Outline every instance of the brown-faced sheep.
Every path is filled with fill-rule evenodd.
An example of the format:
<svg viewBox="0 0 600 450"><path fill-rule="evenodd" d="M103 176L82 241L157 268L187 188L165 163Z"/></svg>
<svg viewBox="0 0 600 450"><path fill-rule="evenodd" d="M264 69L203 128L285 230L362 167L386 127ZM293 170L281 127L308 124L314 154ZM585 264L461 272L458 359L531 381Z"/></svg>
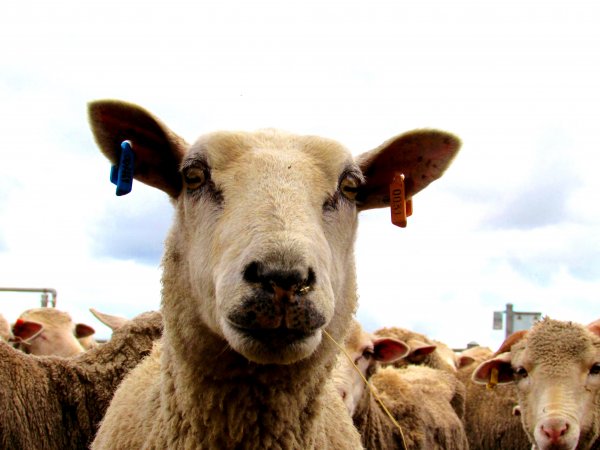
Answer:
<svg viewBox="0 0 600 450"><path fill-rule="evenodd" d="M118 163L121 141L131 140L134 154L134 178L168 193L175 207L174 222L164 245L162 302L166 328L161 347L126 379L114 396L92 448L257 448L348 449L360 447L360 439L330 378L338 350L323 334L323 330L342 342L356 305L354 250L358 211L389 205L391 180L396 171L404 173L409 198L443 173L461 144L453 135L426 129L399 136L355 160L339 143L318 137L299 136L271 129L257 132L217 132L201 137L191 147L141 107L116 101L100 101L90 104L90 122L98 145L114 165Z"/></svg>
<svg viewBox="0 0 600 450"><path fill-rule="evenodd" d="M568 449L586 450L600 448L600 321L587 326L545 318L529 330L509 336L494 358L480 364L473 373L473 380L478 383L491 384L514 383L518 394L522 425L534 448L541 450Z"/></svg>
<svg viewBox="0 0 600 450"><path fill-rule="evenodd" d="M127 372L137 365L142 358L150 352L154 341L160 337L162 330L162 319L159 312L141 314L115 333L110 341L104 345L72 358L27 355L0 341L0 449L88 449L92 439L116 388Z"/></svg>
<svg viewBox="0 0 600 450"><path fill-rule="evenodd" d="M51 308L44 307L31 309L23 312L16 321L20 324L13 326L13 335L21 340L16 344L22 351L35 355L52 355L66 357L73 356L86 351L78 339L93 335L95 331L92 327L79 323L74 323L70 315L66 312ZM28 323L37 323L43 326L42 331L34 336L26 339L19 333L27 327Z"/></svg>
<svg viewBox="0 0 600 450"><path fill-rule="evenodd" d="M346 353L350 356L350 360L344 354L338 356L338 364L334 371L334 381L345 402L362 439L365 448L374 450L401 449L467 449L468 445L462 422L453 405L458 397L464 402L464 388L453 374L445 370L434 369L426 366L407 365L400 368L390 367L380 368L381 363L391 363L409 354L408 345L397 339L372 335L362 330L359 324L354 323L345 344ZM353 361L364 377L368 379L385 406L400 426L402 431L396 426L354 369L350 361Z"/></svg>
<svg viewBox="0 0 600 450"><path fill-rule="evenodd" d="M493 357L494 352L487 347L481 347L477 346L461 352L458 356L459 367L458 372L458 377L466 387L465 413L463 418L470 448L474 450L495 450L500 449L529 450L531 445L518 416L514 414L514 410L518 403L518 397L515 387L511 384L500 385L493 389L488 389L480 384L473 382L471 378L474 369L482 362Z"/></svg>
<svg viewBox="0 0 600 450"><path fill-rule="evenodd" d="M395 338L407 343L410 348L410 352L406 357L395 362L393 365L398 368L403 367L410 364L426 366L455 373L457 369L457 364L454 352L444 343L433 340L422 334L411 330L398 327L385 327L373 332L377 336Z"/></svg>

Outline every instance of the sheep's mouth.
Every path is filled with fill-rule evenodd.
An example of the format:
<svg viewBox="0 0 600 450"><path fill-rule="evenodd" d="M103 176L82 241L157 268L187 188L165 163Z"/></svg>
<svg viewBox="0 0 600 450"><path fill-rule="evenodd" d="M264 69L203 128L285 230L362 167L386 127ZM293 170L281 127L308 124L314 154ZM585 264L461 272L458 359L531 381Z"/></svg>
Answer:
<svg viewBox="0 0 600 450"><path fill-rule="evenodd" d="M231 327L244 336L260 343L268 347L280 347L300 342L314 335L316 331L314 330L310 332L300 330L290 329L286 327L282 327L270 329L249 328L245 328L230 322Z"/></svg>

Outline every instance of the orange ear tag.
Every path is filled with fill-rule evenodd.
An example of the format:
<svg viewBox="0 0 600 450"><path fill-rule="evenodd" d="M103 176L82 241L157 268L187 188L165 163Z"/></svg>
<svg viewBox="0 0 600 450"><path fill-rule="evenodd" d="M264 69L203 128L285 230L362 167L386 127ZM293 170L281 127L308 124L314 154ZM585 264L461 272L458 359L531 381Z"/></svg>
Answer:
<svg viewBox="0 0 600 450"><path fill-rule="evenodd" d="M491 369L490 379L488 383L487 384L487 389L490 390L495 388L498 383L498 377L499 373L498 369L494 367L494 368Z"/></svg>
<svg viewBox="0 0 600 450"><path fill-rule="evenodd" d="M406 200L405 187L404 181L405 177L403 173L396 172L393 177L390 187L390 198L391 220L394 225L404 228L407 226L407 217L412 215L412 199Z"/></svg>

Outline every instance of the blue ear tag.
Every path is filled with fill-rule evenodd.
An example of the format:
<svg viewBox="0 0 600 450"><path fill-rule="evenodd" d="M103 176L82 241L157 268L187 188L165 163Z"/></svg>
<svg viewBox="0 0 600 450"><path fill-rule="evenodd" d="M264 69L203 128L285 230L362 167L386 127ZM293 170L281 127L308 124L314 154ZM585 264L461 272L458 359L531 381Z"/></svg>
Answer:
<svg viewBox="0 0 600 450"><path fill-rule="evenodd" d="M117 186L116 193L117 196L128 194L132 189L134 161L134 155L131 142L126 140L121 143L121 150L119 158L119 164L111 166L110 181Z"/></svg>

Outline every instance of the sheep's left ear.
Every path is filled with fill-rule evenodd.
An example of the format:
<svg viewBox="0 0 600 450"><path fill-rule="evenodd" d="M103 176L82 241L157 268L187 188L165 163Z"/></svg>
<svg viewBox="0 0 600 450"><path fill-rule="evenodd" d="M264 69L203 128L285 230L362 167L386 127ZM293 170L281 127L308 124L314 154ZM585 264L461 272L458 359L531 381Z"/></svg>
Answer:
<svg viewBox="0 0 600 450"><path fill-rule="evenodd" d="M384 338L378 338L373 341L374 355L374 359L383 363L392 363L406 356L409 351L408 345L402 341L392 338L382 337Z"/></svg>
<svg viewBox="0 0 600 450"><path fill-rule="evenodd" d="M456 136L442 131L425 129L412 131L395 137L387 141L375 149L358 156L357 162L366 179L366 183L357 194L357 206L359 211L390 206L390 185L396 172L404 173L406 197L408 199L423 189L436 179L440 178L450 164L460 148L461 142Z"/></svg>
<svg viewBox="0 0 600 450"><path fill-rule="evenodd" d="M88 337L94 334L95 332L94 328L88 325L81 323L77 323L75 327L75 337L79 339L79 338L83 338Z"/></svg>

